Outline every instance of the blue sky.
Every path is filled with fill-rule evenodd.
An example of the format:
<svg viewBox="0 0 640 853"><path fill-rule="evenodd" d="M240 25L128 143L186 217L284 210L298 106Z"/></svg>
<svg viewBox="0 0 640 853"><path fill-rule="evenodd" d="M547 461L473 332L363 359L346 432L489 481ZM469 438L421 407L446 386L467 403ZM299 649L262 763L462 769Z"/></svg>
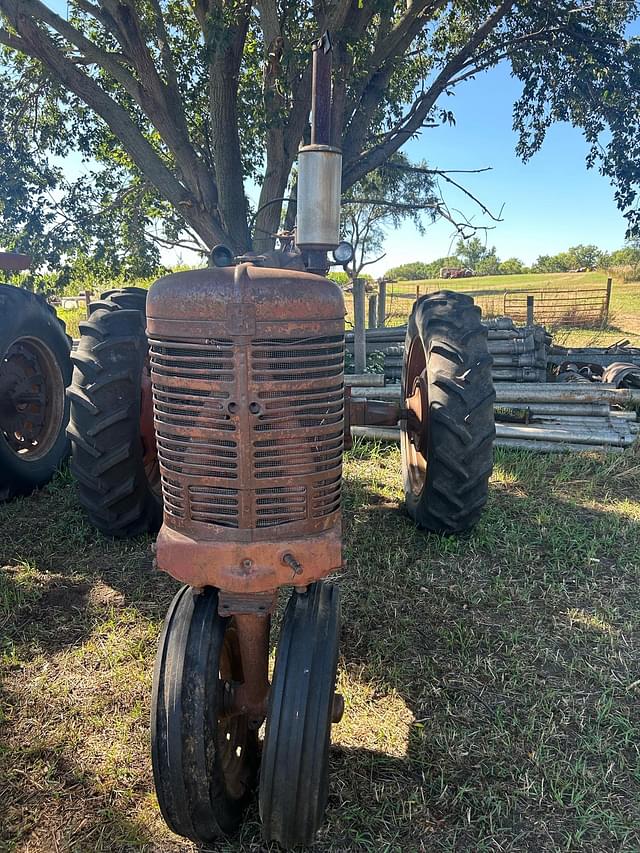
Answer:
<svg viewBox="0 0 640 853"><path fill-rule="evenodd" d="M454 96L444 98L438 104L454 112L457 124L426 131L403 149L412 161L423 159L436 168L469 169L491 166L492 171L476 175L453 176L464 184L494 212L499 212L503 204L502 219L486 236L487 245L495 245L501 259L515 256L529 264L540 254L553 254L579 243L592 243L609 250L623 246L626 224L613 199L614 188L596 169L587 170L585 163L587 148L580 131L567 124L553 125L541 150L526 165L515 155L516 135L512 129L512 108L521 91L520 83L509 75L509 66L502 65L460 86ZM374 274L404 262L419 260L428 261L446 255L457 241L449 222L441 221L429 227L422 238L411 224L389 232L385 243L386 257L382 262L370 268ZM472 203L445 189L445 198L451 206L458 206L469 216L477 214L475 221L487 223Z"/></svg>

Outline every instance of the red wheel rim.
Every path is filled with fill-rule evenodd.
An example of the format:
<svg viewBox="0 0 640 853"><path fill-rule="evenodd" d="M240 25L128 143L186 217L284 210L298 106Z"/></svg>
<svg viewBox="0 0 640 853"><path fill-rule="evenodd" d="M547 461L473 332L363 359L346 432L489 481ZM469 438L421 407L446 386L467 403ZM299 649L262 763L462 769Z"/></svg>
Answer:
<svg viewBox="0 0 640 853"><path fill-rule="evenodd" d="M403 421L401 435L401 447L405 485L405 490L417 497L421 494L425 486L427 470L427 459L425 452L428 445L428 414L429 404L426 374L427 366L426 354L420 337L416 335L411 342L407 356L403 378L402 393L405 407L408 411L408 417Z"/></svg>
<svg viewBox="0 0 640 853"><path fill-rule="evenodd" d="M39 460L50 451L58 439L63 422L65 407L65 382L61 369L53 352L40 339L25 337L14 341L0 361L0 433L10 449L18 457L28 462Z"/></svg>

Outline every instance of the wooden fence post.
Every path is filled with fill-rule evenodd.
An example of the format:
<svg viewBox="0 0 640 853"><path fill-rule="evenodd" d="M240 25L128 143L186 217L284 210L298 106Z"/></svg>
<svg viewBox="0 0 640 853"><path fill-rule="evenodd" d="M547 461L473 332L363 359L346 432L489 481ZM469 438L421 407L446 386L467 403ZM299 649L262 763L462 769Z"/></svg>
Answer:
<svg viewBox="0 0 640 853"><path fill-rule="evenodd" d="M611 296L612 286L612 277L607 278L605 301L604 308L604 324L608 323Z"/></svg>
<svg viewBox="0 0 640 853"><path fill-rule="evenodd" d="M365 372L366 364L366 343L365 320L366 307L365 300L365 280L362 278L356 278L353 282L354 322L354 373L361 374Z"/></svg>
<svg viewBox="0 0 640 853"><path fill-rule="evenodd" d="M85 289L84 294L85 302L86 316L88 320L90 313L90 304L92 300L92 293L88 290Z"/></svg>
<svg viewBox="0 0 640 853"><path fill-rule="evenodd" d="M420 298L420 286L418 285L416 285L416 300L419 300Z"/></svg>
<svg viewBox="0 0 640 853"><path fill-rule="evenodd" d="M386 292L387 282L382 278L378 283L379 290L378 294L377 313L377 327L381 328L385 327L386 319Z"/></svg>
<svg viewBox="0 0 640 853"><path fill-rule="evenodd" d="M375 329L377 324L377 294L370 294L368 302L368 329Z"/></svg>
<svg viewBox="0 0 640 853"><path fill-rule="evenodd" d="M531 327L534 323L534 295L527 295L526 318L526 325Z"/></svg>

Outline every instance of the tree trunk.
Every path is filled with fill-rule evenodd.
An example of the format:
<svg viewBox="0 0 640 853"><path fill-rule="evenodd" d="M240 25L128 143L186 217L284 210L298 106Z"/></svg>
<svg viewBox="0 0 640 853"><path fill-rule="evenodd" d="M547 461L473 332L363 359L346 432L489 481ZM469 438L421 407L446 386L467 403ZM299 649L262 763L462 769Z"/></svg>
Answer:
<svg viewBox="0 0 640 853"><path fill-rule="evenodd" d="M281 199L285 194L293 160L285 154L284 131L280 128L273 128L267 132L267 165L259 199L258 212L254 228L253 244L256 251L265 252L273 248L274 242L273 236L279 229L283 203Z"/></svg>
<svg viewBox="0 0 640 853"><path fill-rule="evenodd" d="M229 237L232 249L238 253L251 249L251 240L248 225L248 206L244 190L242 162L238 131L238 119L236 97L237 84L227 55L222 55L213 62L210 71L210 101L212 141L218 192L218 209L222 225Z"/></svg>

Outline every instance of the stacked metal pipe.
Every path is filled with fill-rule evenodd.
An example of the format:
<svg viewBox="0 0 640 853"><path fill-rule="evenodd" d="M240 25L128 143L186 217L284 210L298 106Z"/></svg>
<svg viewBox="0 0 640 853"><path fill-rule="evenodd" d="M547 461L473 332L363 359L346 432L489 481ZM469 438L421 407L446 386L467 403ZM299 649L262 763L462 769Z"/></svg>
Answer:
<svg viewBox="0 0 640 853"><path fill-rule="evenodd" d="M546 378L546 368L547 348L550 343L550 339L543 327L534 325L517 327L510 318L498 318L483 322L488 330L488 347L493 359L492 373L494 381L544 382ZM384 371L386 382L396 382L400 380L401 376L406 326L366 330L367 355L377 352L384 353ZM346 337L347 350L353 351L353 333L348 333Z"/></svg>
<svg viewBox="0 0 640 853"><path fill-rule="evenodd" d="M619 408L629 403L640 404L640 390L626 388L618 389L606 384L522 383L497 383L495 408L496 418L496 446L550 452L608 450L620 452L634 444L640 431L635 412ZM384 388L352 388L352 396L401 401L397 385ZM353 434L394 441L399 441L399 429L354 427Z"/></svg>
<svg viewBox="0 0 640 853"><path fill-rule="evenodd" d="M493 358L492 376L495 382L546 382L547 350L551 343L551 338L543 327L539 325L517 326L508 316L482 321L488 331L488 349Z"/></svg>
<svg viewBox="0 0 640 853"><path fill-rule="evenodd" d="M621 399L608 388L595 384L588 387L563 383L542 383L537 385L534 393L523 393L528 386L504 383L496 386L496 446L517 447L522 449L551 451L621 449L633 445L637 438L640 425L637 421L636 412L613 408Z"/></svg>

